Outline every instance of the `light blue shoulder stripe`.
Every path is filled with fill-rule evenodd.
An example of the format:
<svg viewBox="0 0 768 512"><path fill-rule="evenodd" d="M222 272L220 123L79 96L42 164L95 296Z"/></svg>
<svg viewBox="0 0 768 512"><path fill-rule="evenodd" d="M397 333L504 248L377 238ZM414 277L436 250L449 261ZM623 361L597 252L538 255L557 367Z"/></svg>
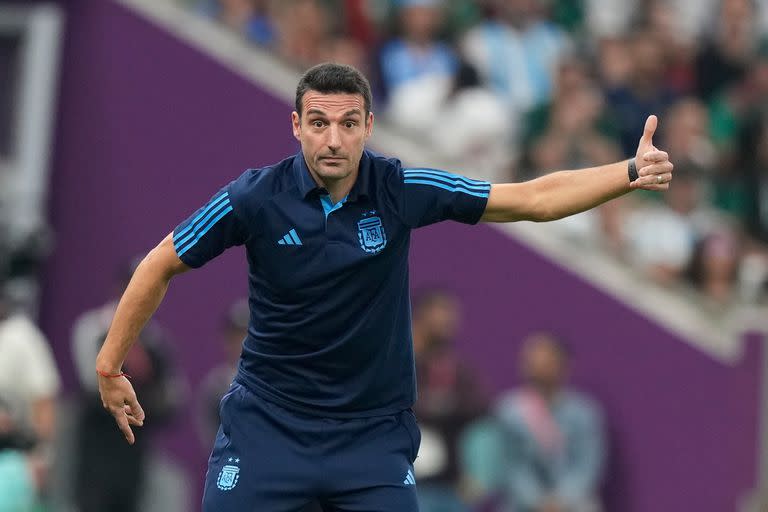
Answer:
<svg viewBox="0 0 768 512"><path fill-rule="evenodd" d="M191 230L198 220L207 215L210 211L213 208L220 203L224 199L228 198L228 192L225 191L224 193L217 197L211 200L201 213L196 216L186 227L174 236L174 243L178 240L183 236L190 230Z"/></svg>
<svg viewBox="0 0 768 512"><path fill-rule="evenodd" d="M417 172L439 177L447 177L460 180L466 183L472 185L489 183L482 180L477 180L469 178L456 174L441 170L425 168L407 168L403 170L405 174L413 173Z"/></svg>
<svg viewBox="0 0 768 512"><path fill-rule="evenodd" d="M186 247L177 252L179 257L180 257L197 243L218 221L234 209L230 205L218 215L199 233L195 237Z"/></svg>
<svg viewBox="0 0 768 512"><path fill-rule="evenodd" d="M231 205L229 199L225 199L225 200L221 202L204 217L200 220L197 226L182 239L177 239L174 244L177 249L182 246L200 230L202 226L206 224L211 218L223 209Z"/></svg>
<svg viewBox="0 0 768 512"><path fill-rule="evenodd" d="M489 190L484 192L475 191L464 188L460 185L452 186L435 181L420 179L405 179L403 183L410 184L418 184L427 185L447 190L453 192L460 192L477 197L487 198L489 194Z"/></svg>
<svg viewBox="0 0 768 512"><path fill-rule="evenodd" d="M434 175L422 172L407 172L404 177L408 179L413 178L423 178L430 179L454 185L461 185L472 190L485 190L490 184L486 182L477 182L473 184L467 184L456 177L452 177L452 175L444 175L442 176Z"/></svg>

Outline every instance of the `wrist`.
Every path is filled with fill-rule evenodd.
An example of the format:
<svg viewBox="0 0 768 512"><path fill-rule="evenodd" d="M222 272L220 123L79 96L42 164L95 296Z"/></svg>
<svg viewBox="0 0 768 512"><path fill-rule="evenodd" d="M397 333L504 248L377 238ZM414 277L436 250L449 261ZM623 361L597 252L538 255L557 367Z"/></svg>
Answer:
<svg viewBox="0 0 768 512"><path fill-rule="evenodd" d="M627 166L627 171L630 184L639 178L638 170L637 169L635 156L629 159Z"/></svg>
<svg viewBox="0 0 768 512"><path fill-rule="evenodd" d="M122 364L106 360L102 358L97 358L95 369L98 375L105 376L118 375L122 373Z"/></svg>

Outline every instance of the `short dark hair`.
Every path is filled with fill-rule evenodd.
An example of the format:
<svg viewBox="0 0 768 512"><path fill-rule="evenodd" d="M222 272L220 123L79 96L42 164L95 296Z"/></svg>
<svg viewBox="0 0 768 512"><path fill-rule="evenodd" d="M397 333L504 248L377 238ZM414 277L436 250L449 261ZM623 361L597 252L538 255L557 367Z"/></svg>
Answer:
<svg viewBox="0 0 768 512"><path fill-rule="evenodd" d="M366 118L372 106L372 96L370 84L363 74L352 66L333 63L323 63L312 67L303 74L297 86L295 102L296 111L301 117L303 96L309 89L324 94L344 93L351 94L361 94L363 98Z"/></svg>

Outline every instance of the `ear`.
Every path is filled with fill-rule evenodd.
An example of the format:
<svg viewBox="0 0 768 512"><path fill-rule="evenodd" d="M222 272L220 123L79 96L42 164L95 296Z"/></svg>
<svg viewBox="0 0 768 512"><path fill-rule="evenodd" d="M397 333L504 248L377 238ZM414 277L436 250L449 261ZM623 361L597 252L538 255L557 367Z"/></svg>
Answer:
<svg viewBox="0 0 768 512"><path fill-rule="evenodd" d="M301 126L301 120L298 113L294 110L291 115L292 127L293 134L296 139L300 142Z"/></svg>
<svg viewBox="0 0 768 512"><path fill-rule="evenodd" d="M365 134L365 138L368 139L372 134L373 127L374 121L374 116L373 112L369 112L367 121L365 129L366 133Z"/></svg>

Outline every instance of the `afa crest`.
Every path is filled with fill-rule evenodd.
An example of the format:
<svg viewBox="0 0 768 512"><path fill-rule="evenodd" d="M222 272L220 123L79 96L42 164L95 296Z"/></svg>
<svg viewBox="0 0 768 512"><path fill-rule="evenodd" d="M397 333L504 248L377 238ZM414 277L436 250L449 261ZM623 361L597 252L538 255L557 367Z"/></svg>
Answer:
<svg viewBox="0 0 768 512"><path fill-rule="evenodd" d="M380 217L366 217L358 222L358 238L361 248L365 251L372 254L376 254L383 250L387 242L386 235Z"/></svg>
<svg viewBox="0 0 768 512"><path fill-rule="evenodd" d="M219 490L228 491L235 487L239 479L240 467L233 465L225 465L220 471L216 483Z"/></svg>

